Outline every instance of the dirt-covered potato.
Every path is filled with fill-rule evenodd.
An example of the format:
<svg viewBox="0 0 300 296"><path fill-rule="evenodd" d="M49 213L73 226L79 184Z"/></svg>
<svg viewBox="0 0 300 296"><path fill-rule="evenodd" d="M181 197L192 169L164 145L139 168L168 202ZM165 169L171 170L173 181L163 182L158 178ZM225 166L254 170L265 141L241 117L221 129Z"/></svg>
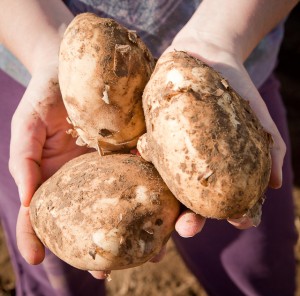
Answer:
<svg viewBox="0 0 300 296"><path fill-rule="evenodd" d="M148 163L138 156L127 154L117 154L100 157L94 152L75 158L66 164L37 190L30 204L30 216L34 230L44 245L64 261L77 268L87 270L111 270L127 268L142 264L157 254L169 238L174 228L175 221L179 213L179 203L169 190L152 164Z"/></svg>
<svg viewBox="0 0 300 296"><path fill-rule="evenodd" d="M74 18L66 30L61 44L59 58L59 82L62 95L69 117L69 121L75 129L68 131L74 136L78 136L77 144L82 145L86 144L96 149L113 151L134 147L139 136L145 132L145 125L142 107L142 93L154 67L154 60L150 52L134 31L128 30L111 19L102 18L90 13L83 13Z"/></svg>
<svg viewBox="0 0 300 296"><path fill-rule="evenodd" d="M228 84L226 80L209 66L183 52L173 52L165 55L159 59L151 78L144 91L143 104L146 121L147 133L141 137L138 143L138 148L142 156L153 163L164 180L177 199L189 208L202 216L222 219L240 217L249 211L252 216L259 215L260 210L258 204L262 199L269 181L271 165L270 150L272 140L270 136L263 128L251 109L248 102L242 99Z"/></svg>

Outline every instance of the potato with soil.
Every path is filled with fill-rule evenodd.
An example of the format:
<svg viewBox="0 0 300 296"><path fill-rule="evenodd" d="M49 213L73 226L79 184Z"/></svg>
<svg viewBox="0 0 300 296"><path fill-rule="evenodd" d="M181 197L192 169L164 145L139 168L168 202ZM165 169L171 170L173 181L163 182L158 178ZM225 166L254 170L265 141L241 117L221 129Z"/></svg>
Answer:
<svg viewBox="0 0 300 296"><path fill-rule="evenodd" d="M66 30L61 44L59 56L59 83L64 103L68 112L69 120L74 129L69 131L72 135L78 137L77 144L82 145L86 144L96 149L109 151L127 149L135 146L139 136L145 132L145 125L142 107L142 96L143 90L154 68L154 60L150 52L134 31L128 30L111 19L102 18L90 13L83 13L74 18Z"/></svg>
<svg viewBox="0 0 300 296"><path fill-rule="evenodd" d="M138 142L138 148L142 156L153 163L164 180L177 199L189 208L202 216L221 219L236 218L248 213L255 218L260 214L260 204L269 181L271 166L270 150L272 141L270 136L263 128L251 109L248 102L244 100L231 88L223 77L206 64L184 52L172 52L160 57L151 78L144 91L143 104L146 122L147 132Z"/></svg>
<svg viewBox="0 0 300 296"><path fill-rule="evenodd" d="M116 154L99 157L97 151L77 157L66 164L37 190L30 204L30 216L34 230L43 244L64 261L77 268L85 270L111 270L128 268L142 264L157 255L169 238L174 228L175 221L179 213L179 203L169 190L152 164L144 161L141 157L129 154Z"/></svg>

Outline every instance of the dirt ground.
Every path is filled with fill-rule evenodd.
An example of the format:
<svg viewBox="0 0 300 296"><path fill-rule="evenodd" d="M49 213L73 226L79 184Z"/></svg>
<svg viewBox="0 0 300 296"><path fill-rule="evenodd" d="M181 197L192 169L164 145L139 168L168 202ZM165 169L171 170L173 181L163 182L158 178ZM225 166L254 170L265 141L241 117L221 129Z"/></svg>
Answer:
<svg viewBox="0 0 300 296"><path fill-rule="evenodd" d="M107 284L108 294L110 296L116 295L121 296L125 295L136 296L140 295L149 296L157 296L161 295L168 296L191 296L195 295L199 296L203 296L207 295L201 286L185 266L181 259L178 255L172 242L169 242L167 255L161 263L156 264L148 263L140 267L131 269L124 271L115 271L112 275L113 280ZM293 158L293 163L295 175L295 184L294 188L296 209L296 214L295 225L300 235L300 130L300 71L300 41L299 37L300 25L300 6L298 6L291 15L286 25L286 32L284 42L280 54L280 59L277 72L282 84L282 92L287 110L291 138ZM0 296L9 296L14 295L15 277L9 259L5 244L4 235L0 227ZM297 277L298 290L296 296L300 296L300 240L296 247L297 269L298 274Z"/></svg>

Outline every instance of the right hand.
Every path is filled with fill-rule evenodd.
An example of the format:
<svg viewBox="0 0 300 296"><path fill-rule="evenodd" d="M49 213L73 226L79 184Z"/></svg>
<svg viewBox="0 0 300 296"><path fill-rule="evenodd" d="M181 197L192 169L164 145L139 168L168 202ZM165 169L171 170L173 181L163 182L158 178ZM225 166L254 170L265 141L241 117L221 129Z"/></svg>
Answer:
<svg viewBox="0 0 300 296"><path fill-rule="evenodd" d="M57 65L53 64L42 68L33 74L32 78L21 101L13 116L11 131L12 135L10 149L10 158L9 163L10 171L18 187L21 203L17 224L17 242L20 253L29 264L38 264L43 261L45 254L45 248L34 232L29 215L29 206L33 195L37 189L44 181L50 177L65 163L73 158L91 150L75 144L75 139L65 132L72 127L66 121L67 114L62 100L58 82L58 76ZM111 271L89 271L94 278L99 279L106 279ZM153 259L155 262L160 260L165 250L164 248L160 254Z"/></svg>
<svg viewBox="0 0 300 296"><path fill-rule="evenodd" d="M38 264L43 261L45 254L45 248L34 232L29 215L29 207L31 199L35 191L44 181L50 177L65 163L71 159L84 153L88 152L89 148L77 146L74 139L65 132L72 127L66 121L67 114L62 99L58 83L57 70L57 66L52 65L42 69L33 75L28 87L15 112L12 122L12 132L9 163L10 171L18 187L21 203L17 224L17 242L20 253L29 264ZM99 279L106 279L111 271L89 271L94 278ZM153 258L153 262L159 261L166 249L163 249L159 255Z"/></svg>
<svg viewBox="0 0 300 296"><path fill-rule="evenodd" d="M32 197L38 186L52 175L65 163L69 160L88 151L86 147L80 147L75 144L75 140L69 135L65 133L70 127L66 120L67 114L63 104L58 83L58 72L57 63L53 63L39 68L33 73L32 78L15 112L12 120L11 133L10 157L9 164L10 171L18 187L21 203L17 225L17 243L21 254L28 263L33 264L38 264L44 260L44 247L33 231L29 217L29 205Z"/></svg>

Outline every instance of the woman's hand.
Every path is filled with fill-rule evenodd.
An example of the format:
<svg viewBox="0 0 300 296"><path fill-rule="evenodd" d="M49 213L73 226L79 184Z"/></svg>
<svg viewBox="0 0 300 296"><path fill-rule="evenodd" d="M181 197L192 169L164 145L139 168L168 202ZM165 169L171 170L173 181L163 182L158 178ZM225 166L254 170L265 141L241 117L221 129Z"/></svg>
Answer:
<svg viewBox="0 0 300 296"><path fill-rule="evenodd" d="M239 59L234 55L221 49L218 47L203 40L199 43L199 39L189 39L175 38L174 42L165 52L176 50L183 50L207 63L224 76L232 87L245 99L249 101L251 107L257 116L265 130L271 135L274 143L271 150L272 164L271 174L269 186L273 188L280 188L282 181L282 167L286 149L285 144L275 124L272 119L264 102L258 91L252 82L243 64L243 61ZM189 211L184 211L178 219L176 225L176 229L179 234L184 237L190 237L200 232L205 222L204 218ZM239 229L247 229L260 223L250 213L238 219L229 219L228 222Z"/></svg>
<svg viewBox="0 0 300 296"><path fill-rule="evenodd" d="M65 132L71 127L66 120L67 114L62 101L57 76L57 66L55 63L43 67L34 73L26 91L17 108L12 120L12 133L10 151L10 158L9 165L11 173L17 184L21 201L21 206L17 226L17 238L19 250L27 262L31 264L38 264L44 259L44 247L35 235L31 225L28 212L30 201L35 191L39 185L53 174L65 163L69 160L83 153L87 152L87 148L77 146L74 139Z"/></svg>
<svg viewBox="0 0 300 296"><path fill-rule="evenodd" d="M229 83L243 98L249 101L251 107L257 116L265 130L272 136L274 144L271 151L272 163L272 168L269 186L273 188L277 188L281 187L282 179L282 167L286 149L285 144L276 126L271 117L265 104L258 91L252 82L243 64L247 58L263 37L273 29L280 22L286 17L291 10L299 1L297 0L289 0L285 2L269 0L263 2L258 0L248 1L240 1L228 0L225 5L223 0L203 0L194 14L189 21L175 37L172 44L166 51L179 50L183 50L204 61L218 71L227 79ZM182 213L176 224L176 230L180 235L185 237L194 235L201 230L205 222L204 218L190 212ZM247 215L238 219L228 221L239 229L245 229L257 224L256 218Z"/></svg>

